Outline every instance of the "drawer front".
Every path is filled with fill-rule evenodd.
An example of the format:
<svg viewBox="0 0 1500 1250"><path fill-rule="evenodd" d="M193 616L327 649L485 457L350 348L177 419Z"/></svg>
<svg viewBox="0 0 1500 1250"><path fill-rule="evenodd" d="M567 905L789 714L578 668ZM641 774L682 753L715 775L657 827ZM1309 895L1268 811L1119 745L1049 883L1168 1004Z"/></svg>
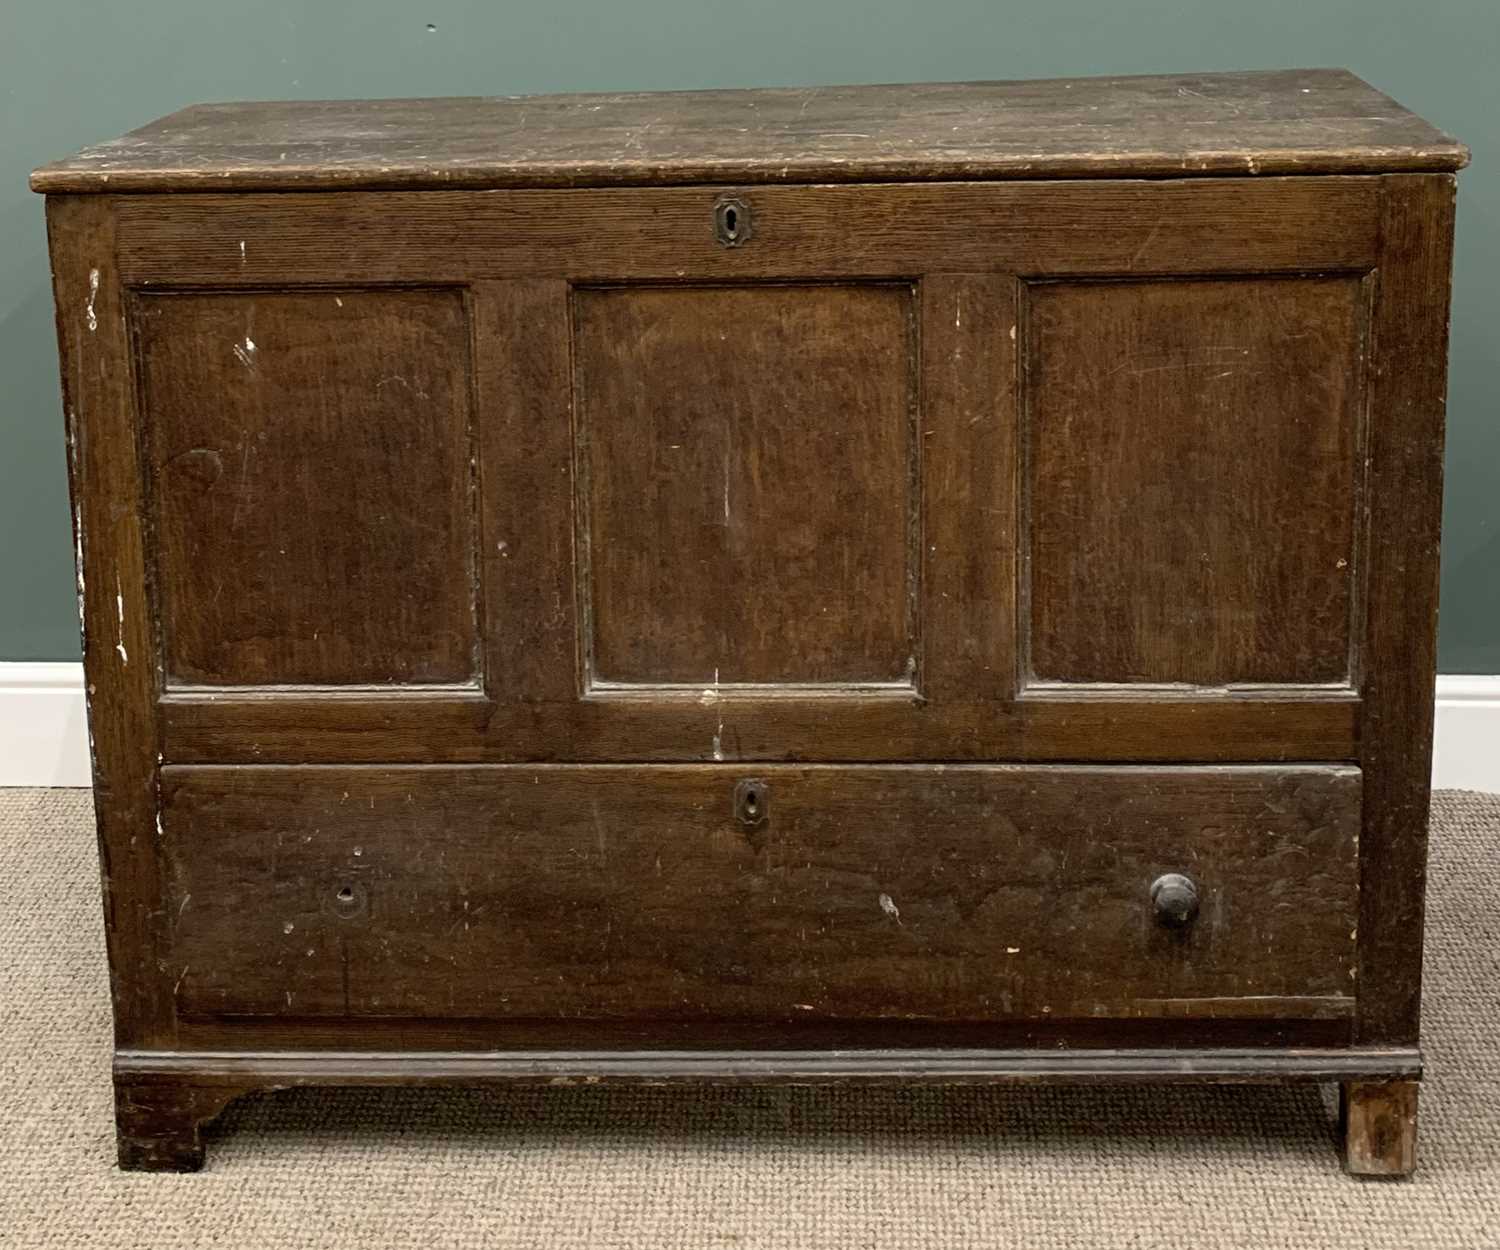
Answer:
<svg viewBox="0 0 1500 1250"><path fill-rule="evenodd" d="M489 766L480 768L170 767L163 770L162 838L177 1011L183 1016L661 1020L971 1020L1167 1017L1342 1017L1353 1013L1360 772L1347 767L769 766L755 770L726 766ZM1169 873L1191 880L1197 912L1176 926L1161 911L1187 895L1152 885Z"/></svg>
<svg viewBox="0 0 1500 1250"><path fill-rule="evenodd" d="M122 197L117 210L128 328L140 383L132 399L146 533L149 657L159 681L162 755L172 763L1000 762L1347 761L1359 757L1362 659L1367 358L1381 200L1372 179L1221 179L864 187L650 188L405 195ZM717 229L726 195L745 216L731 247Z"/></svg>

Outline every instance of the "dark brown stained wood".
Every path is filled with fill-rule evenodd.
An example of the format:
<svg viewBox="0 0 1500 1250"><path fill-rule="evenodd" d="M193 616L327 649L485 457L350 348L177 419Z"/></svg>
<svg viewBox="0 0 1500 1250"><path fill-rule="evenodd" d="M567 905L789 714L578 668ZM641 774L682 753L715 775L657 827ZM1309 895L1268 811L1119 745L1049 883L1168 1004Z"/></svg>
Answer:
<svg viewBox="0 0 1500 1250"><path fill-rule="evenodd" d="M313 1086L461 1085L543 1083L553 1086L744 1084L871 1086L884 1084L973 1085L981 1084L1216 1083L1240 1084L1344 1080L1349 1088L1382 1078L1420 1075L1421 1058L1414 1050L1190 1047L1064 1050L1008 1050L979 1046L966 1049L866 1049L854 1052L777 1050L653 1051L556 1049L542 1052L367 1052L342 1050L118 1051L114 1062L120 1166L126 1170L197 1171L204 1163L201 1127L245 1092ZM1390 1080L1389 1085L1415 1087L1415 1081ZM303 1036L311 1034L310 1022L302 1022Z"/></svg>
<svg viewBox="0 0 1500 1250"><path fill-rule="evenodd" d="M1346 1168L1355 1175L1390 1177L1406 1177L1415 1170L1419 1082L1410 1079L1382 1081L1346 1080L1340 1086L1340 1122Z"/></svg>
<svg viewBox="0 0 1500 1250"><path fill-rule="evenodd" d="M1339 70L1142 79L493 100L201 106L45 171L67 418L116 1039L117 1134L124 1167L183 1170L202 1163L201 1124L238 1093L294 1085L486 1082L1339 1080L1351 1170L1403 1174L1413 1161L1447 305L1458 145Z"/></svg>
<svg viewBox="0 0 1500 1250"><path fill-rule="evenodd" d="M113 260L113 225L107 201L66 196L49 199L47 214L68 447L84 671L88 694L94 809L97 828L116 1046L171 1046L173 1014L170 991L159 966L160 881L156 839L158 735L154 706L158 692L152 626L146 597L144 513L133 409L132 367L121 288Z"/></svg>
<svg viewBox="0 0 1500 1250"><path fill-rule="evenodd" d="M1042 284L1027 288L1025 460L1022 507L1028 565L1024 677L1056 683L1348 684L1355 551L1365 289L1358 277Z"/></svg>
<svg viewBox="0 0 1500 1250"><path fill-rule="evenodd" d="M1275 1013L1285 1000L1265 998L1263 1015L1250 1014L1247 1000L1236 1000L1237 1015L1059 1019L1052 1016L980 1021L884 1018L880 1019L786 1018L761 1020L700 1018L660 1019L551 1017L520 1019L306 1016L199 1017L179 1019L177 1048L186 1051L243 1051L317 1049L336 1052L513 1052L570 1050L721 1053L736 1050L822 1050L863 1052L892 1048L1057 1050L1148 1049L1170 1042L1173 1047L1271 1050L1348 1047L1352 1034L1351 999L1295 1000L1296 1015Z"/></svg>
<svg viewBox="0 0 1500 1250"><path fill-rule="evenodd" d="M712 760L716 749L728 760L884 761L888 760L1229 761L1353 760L1359 754L1360 701L1346 692L1305 691L1277 698L1260 692L1192 697L1157 691L1139 697L1050 695L1007 702L945 701L936 687L930 700L870 689L854 694L779 694L759 697L735 692L630 695L597 692L582 703L488 703L482 698L410 694L314 696L286 691L243 697L230 693L175 694L163 699L163 753L175 763L378 762L655 761ZM974 668L976 683L995 685L995 674ZM944 681L957 682L956 665L948 663ZM981 599L967 609L979 614L986 606Z"/></svg>
<svg viewBox="0 0 1500 1250"><path fill-rule="evenodd" d="M1187 75L494 98L203 104L33 172L31 186L45 192L564 185L583 184L1159 176L1201 172L1255 174L1457 169L1468 161L1467 150L1344 69L1305 69Z"/></svg>
<svg viewBox="0 0 1500 1250"><path fill-rule="evenodd" d="M920 545L925 592L922 625L930 644L922 650L920 683L927 700L955 704L990 699L1001 705L1015 695L1015 513L1017 281L1004 274L936 274L921 281L921 375L923 383L918 429L923 498ZM943 755L954 759L994 750L993 727L999 718L990 716Z"/></svg>
<svg viewBox="0 0 1500 1250"><path fill-rule="evenodd" d="M522 740L548 736L531 718L530 705L540 702L573 705L582 687L575 593L572 404L568 285L561 280L525 279L511 282L476 282L470 293L478 351L475 366L481 473L482 554L487 691L517 719L496 718L497 706L429 704L422 714L431 727L425 735L436 741L451 734L463 740L494 732ZM372 727L381 720L365 709L358 715L361 726Z"/></svg>
<svg viewBox="0 0 1500 1250"><path fill-rule="evenodd" d="M118 1072L115 1081L118 1167L126 1171L199 1171L206 1160L201 1130L224 1110L228 1103L252 1089L255 1082L224 1082L186 1083L134 1079Z"/></svg>
<svg viewBox="0 0 1500 1250"><path fill-rule="evenodd" d="M908 285L580 288L574 296L581 602L590 685L912 684L915 670L917 492L913 291Z"/></svg>
<svg viewBox="0 0 1500 1250"><path fill-rule="evenodd" d="M1341 1078L1421 1075L1421 1057L1413 1050L1335 1049L1135 1048L1131 1050L1010 1050L976 1047L966 1052L937 1049L875 1049L853 1054L784 1050L708 1052L555 1051L539 1053L242 1052L120 1052L115 1061L116 1076L142 1090L175 1085L240 1091L248 1081L279 1088L307 1085L469 1084L493 1081L543 1081L562 1084L629 1083L655 1084L708 1083L867 1084L892 1081L943 1084L1043 1081L1065 1083L1328 1081Z"/></svg>
<svg viewBox="0 0 1500 1250"><path fill-rule="evenodd" d="M714 766L631 769L164 769L165 907L174 931L170 962L179 1008L188 1015L690 1018L935 1018L1222 1016L1260 1012L1267 996L1284 1016L1350 1011L1360 774L1351 768L1103 769L768 767L755 774L764 820L748 826L737 817L733 795L744 771ZM1180 930L1163 925L1152 902L1151 882L1168 871L1191 874L1201 903L1197 918Z"/></svg>
<svg viewBox="0 0 1500 1250"><path fill-rule="evenodd" d="M536 278L474 286L483 535L488 699L429 692L406 709L373 691L322 702L284 689L243 700L216 690L212 703L244 712L231 731L258 761L279 758L280 724L296 738L290 759L488 760L997 758L996 732L1023 744L1027 726L995 701L1010 698L1013 681L1010 541L1013 279L939 276L930 296L906 283L578 287L570 305L564 284ZM620 666L609 648L650 638L665 666L658 674ZM1319 733L1317 759L1348 754L1350 712ZM636 317L643 300L662 326L618 325L617 302ZM697 335L709 360L683 373L677 359ZM749 520L725 539L725 451L730 451L730 517ZM693 669L683 633L714 649ZM590 668L589 646L608 631L602 668ZM242 758L219 738L204 760ZM699 455L714 462L689 473L676 463ZM1188 757L1202 758L1202 732L1195 732ZM676 423L708 429L708 443Z"/></svg>
<svg viewBox="0 0 1500 1250"><path fill-rule="evenodd" d="M1371 605L1364 641L1364 692L1369 719L1360 739L1368 780L1368 802L1361 839L1361 867L1367 890L1362 900L1360 935L1360 1036L1372 1042L1415 1043L1419 1030L1427 824L1430 792L1449 301L1456 180L1451 177L1398 177L1386 181L1381 258L1373 332L1376 364L1371 405L1368 599Z"/></svg>
<svg viewBox="0 0 1500 1250"><path fill-rule="evenodd" d="M1361 271L1373 265L1378 241L1378 178L1352 178L1204 179L1149 181L728 188L748 205L754 232L741 246L725 247L715 237L715 205L727 189L653 187L582 190L518 190L502 194L454 191L277 195L114 196L123 279L141 286L418 283L557 277L620 281L739 281L757 278L899 278L944 271L1061 275Z"/></svg>
<svg viewBox="0 0 1500 1250"><path fill-rule="evenodd" d="M167 684L245 685L471 683L477 679L473 521L467 320L460 291L326 291L316 293L252 292L139 297L133 309L141 365L144 438L149 449L156 590Z"/></svg>

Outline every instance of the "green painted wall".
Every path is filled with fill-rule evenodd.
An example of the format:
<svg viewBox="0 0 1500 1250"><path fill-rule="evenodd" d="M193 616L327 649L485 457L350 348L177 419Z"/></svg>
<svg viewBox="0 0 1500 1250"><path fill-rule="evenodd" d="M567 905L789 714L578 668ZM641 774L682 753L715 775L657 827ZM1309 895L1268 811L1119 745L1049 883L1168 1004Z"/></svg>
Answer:
<svg viewBox="0 0 1500 1250"><path fill-rule="evenodd" d="M232 5L203 0L156 0L137 6L106 0L16 1L0 22L0 660L75 658L77 649L63 447L41 199L25 189L31 167L185 105L204 100L397 96L973 79L1341 65L1349 67L1474 148L1474 167L1461 178L1452 350L1440 666L1447 672L1500 672L1500 446L1496 378L1500 355L1500 4L1492 0L1100 0L557 0L407 0L258 0Z"/></svg>

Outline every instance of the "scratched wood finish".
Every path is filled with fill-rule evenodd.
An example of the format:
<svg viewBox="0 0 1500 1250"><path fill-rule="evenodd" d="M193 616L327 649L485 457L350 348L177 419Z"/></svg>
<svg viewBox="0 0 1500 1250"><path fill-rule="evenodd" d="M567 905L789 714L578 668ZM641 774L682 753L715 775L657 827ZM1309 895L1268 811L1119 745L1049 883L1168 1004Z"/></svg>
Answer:
<svg viewBox="0 0 1500 1250"><path fill-rule="evenodd" d="M1418 1108L1420 1086L1416 1080L1369 1081L1351 1080L1340 1084L1340 1124L1346 1169L1354 1175L1388 1177L1406 1177L1415 1170Z"/></svg>
<svg viewBox="0 0 1500 1250"><path fill-rule="evenodd" d="M1183 1017L1272 1013L1290 1017L1352 1013L1359 775L1353 768L1073 769L768 768L756 776L760 822L747 824L735 802L741 769L669 766L653 769L165 769L162 837L176 1004L186 1015L832 1018ZM1187 872L1199 888L1200 914L1182 931L1164 926L1152 905L1151 882L1165 872Z"/></svg>
<svg viewBox="0 0 1500 1250"><path fill-rule="evenodd" d="M229 1102L257 1087L256 1083L219 1081L208 1083L165 1082L133 1079L129 1074L117 1073L114 1080L117 1136L117 1161L121 1170L195 1172L203 1167L206 1155L201 1129L222 1112Z"/></svg>
<svg viewBox="0 0 1500 1250"><path fill-rule="evenodd" d="M142 1090L174 1085L220 1089L222 1098L236 1098L248 1082L270 1084L279 1089L310 1085L351 1085L512 1083L591 1084L602 1082L660 1085L768 1083L853 1085L895 1082L941 1084L991 1083L1220 1082L1241 1084L1416 1077L1421 1065L1413 1050L1341 1048L1156 1047L1019 1050L977 1045L966 1050L865 1048L862 1052L724 1049L708 1052L561 1049L545 1052L435 1052L422 1054L298 1051L119 1052L115 1061L116 1079Z"/></svg>
<svg viewBox="0 0 1500 1250"><path fill-rule="evenodd" d="M1358 277L1034 285L1027 295L1026 479L1022 504L1029 578L1027 677L1046 682L1348 684L1358 488L1365 290Z"/></svg>
<svg viewBox="0 0 1500 1250"><path fill-rule="evenodd" d="M1360 739L1370 801L1361 838L1362 875L1367 885L1361 908L1361 1036L1374 1042L1415 1043L1419 1038L1426 863L1437 646L1438 571L1445 408L1449 294L1456 187L1453 177L1393 177L1386 181L1382 257L1374 322L1376 353L1370 434L1371 526L1363 690L1369 719Z"/></svg>
<svg viewBox="0 0 1500 1250"><path fill-rule="evenodd" d="M492 98L208 104L189 108L33 173L37 191L300 190L317 187L500 186L737 181L846 181L1183 175L1195 172L1307 173L1457 169L1468 159L1462 146L1343 69L961 83Z"/></svg>
<svg viewBox="0 0 1500 1250"><path fill-rule="evenodd" d="M658 187L462 192L141 195L116 197L119 264L126 281L141 286L422 283L559 277L617 281L734 281L775 278L903 278L922 273L986 272L1053 275L1302 272L1368 269L1378 251L1379 179L1240 178L1151 181L763 187L730 187L750 208L753 236L747 245L725 249L713 236L714 205L727 189Z"/></svg>
<svg viewBox="0 0 1500 1250"><path fill-rule="evenodd" d="M185 1052L324 1050L345 1053L628 1051L714 1053L738 1049L753 1051L820 1050L842 1051L1003 1048L1057 1053L1106 1049L1138 1050L1169 1045L1176 1048L1277 1050L1350 1047L1354 1023L1350 1000L1300 1000L1301 1015L1282 1013L1283 999L1237 1000L1237 1014L1064 1018L1051 1015L968 1021L945 1018L836 1018L797 1012L797 1018L725 1019L704 1016L675 1018L550 1016L533 1018L294 1015L180 1017L176 1045ZM1265 1008L1262 1015L1251 1014L1257 1003Z"/></svg>
<svg viewBox="0 0 1500 1250"><path fill-rule="evenodd" d="M49 202L115 1026L121 1162L180 1169L202 1162L200 1124L237 1092L293 1082L512 1080L1341 1079L1396 1108L1416 1076L1448 284L1459 146L1343 72L535 100L202 107L35 175ZM751 469L742 522L771 553L764 616L728 612L742 566L723 540L723 455L683 477L655 476L651 432L690 428L698 415ZM593 621L592 563L603 542L720 629L715 657L640 598ZM1202 880L1206 905L1180 940L1150 921L1151 874L1176 869ZM731 248L715 235L715 202L728 194L744 204L754 229ZM1413 1118L1388 1134L1366 1114L1371 1158L1409 1160ZM735 785L771 783L769 823L738 820ZM622 501L632 488L691 521L679 530ZM827 552L802 564L786 546L815 532ZM1232 345L1256 370L1197 366ZM911 444L888 438L900 394Z"/></svg>
<svg viewBox="0 0 1500 1250"><path fill-rule="evenodd" d="M147 537L124 295L113 259L114 231L109 202L93 197L49 197L47 208L68 453L84 673L87 687L92 778L116 1046L163 1046L173 1041L174 1009L158 963L160 865L153 835L157 810L158 718L152 709L159 692L146 590Z"/></svg>
<svg viewBox="0 0 1500 1250"><path fill-rule="evenodd" d="M575 296L579 449L584 507L577 541L587 565L579 574L590 684L741 684L914 683L917 501L915 321L909 285L581 289Z"/></svg>
<svg viewBox="0 0 1500 1250"><path fill-rule="evenodd" d="M134 322L141 360L143 434L150 451L155 582L167 685L461 683L475 680L474 512L470 463L467 329L463 301L458 292L311 292L153 296L136 301Z"/></svg>
<svg viewBox="0 0 1500 1250"><path fill-rule="evenodd" d="M951 640L1009 637L1011 621L998 598L958 598L928 566L923 599L948 597L946 622L975 620L980 633L935 632L939 613L928 611L921 679L926 696L861 687L848 691L627 691L597 687L584 699L571 690L565 702L491 699L481 694L439 695L412 689L338 694L336 698L302 692L181 691L164 696L160 710L166 757L180 763L414 762L437 763L677 761L713 759L714 739L725 760L801 760L1234 761L1352 760L1359 753L1361 701L1347 692L1160 691L1129 698L1115 688L1031 690L1015 701L978 701L977 695L1014 688L1011 652L998 650L990 664L967 659ZM550 650L567 650L568 668L551 670L550 682L573 682L570 600L548 597L545 616L527 618ZM972 554L967 546L952 546L948 553L961 574Z"/></svg>

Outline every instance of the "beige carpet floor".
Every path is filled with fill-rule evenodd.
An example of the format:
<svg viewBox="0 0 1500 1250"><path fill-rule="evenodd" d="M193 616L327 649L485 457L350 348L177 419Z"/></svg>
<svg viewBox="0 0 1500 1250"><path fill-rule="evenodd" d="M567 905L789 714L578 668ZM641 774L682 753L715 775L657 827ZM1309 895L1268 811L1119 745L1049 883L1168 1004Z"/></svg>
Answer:
<svg viewBox="0 0 1500 1250"><path fill-rule="evenodd" d="M210 1133L208 1170L195 1176L121 1174L114 1168L109 1081L110 1032L89 795L76 791L0 790L0 1244L9 1247L565 1247L853 1247L1368 1248L1500 1248L1500 798L1445 792L1435 802L1424 1044L1430 1066L1422 1100L1419 1174L1408 1182L1358 1181L1343 1175L1333 1148L1334 1096L1320 1087L1066 1089L726 1090L537 1089L292 1091L237 1103Z"/></svg>

